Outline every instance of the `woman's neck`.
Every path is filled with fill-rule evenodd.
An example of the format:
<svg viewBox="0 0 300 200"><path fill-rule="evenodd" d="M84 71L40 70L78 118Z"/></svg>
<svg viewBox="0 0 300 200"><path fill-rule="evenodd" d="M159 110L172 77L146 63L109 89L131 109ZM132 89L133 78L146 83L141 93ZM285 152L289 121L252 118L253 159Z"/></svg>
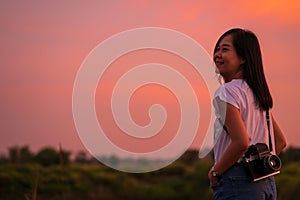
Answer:
<svg viewBox="0 0 300 200"><path fill-rule="evenodd" d="M242 71L239 71L234 74L221 74L225 83L232 81L234 79L243 79L243 75Z"/></svg>

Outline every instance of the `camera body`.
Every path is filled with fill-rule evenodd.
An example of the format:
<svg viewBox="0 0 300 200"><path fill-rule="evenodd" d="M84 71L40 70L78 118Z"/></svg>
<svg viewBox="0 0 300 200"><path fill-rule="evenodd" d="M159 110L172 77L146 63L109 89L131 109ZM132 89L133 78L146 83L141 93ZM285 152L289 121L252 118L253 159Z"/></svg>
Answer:
<svg viewBox="0 0 300 200"><path fill-rule="evenodd" d="M251 181L255 182L260 180L280 173L280 169L282 164L280 158L276 155L272 154L269 150L267 145L263 143L258 143L250 146L245 154L244 153L243 161L250 174Z"/></svg>

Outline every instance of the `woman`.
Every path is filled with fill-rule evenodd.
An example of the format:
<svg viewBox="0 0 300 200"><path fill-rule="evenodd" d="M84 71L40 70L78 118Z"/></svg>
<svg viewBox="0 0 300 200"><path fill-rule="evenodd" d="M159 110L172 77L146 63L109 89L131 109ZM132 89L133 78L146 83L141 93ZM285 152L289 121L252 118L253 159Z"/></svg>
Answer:
<svg viewBox="0 0 300 200"><path fill-rule="evenodd" d="M247 171L241 162L244 154L251 144L262 143L269 145L268 127L266 120L266 111L272 109L273 103L264 74L261 53L259 43L257 37L250 31L237 28L228 31L221 36L217 42L214 51L214 61L220 75L224 82L221 88L225 88L225 95L218 89L215 95L214 102L217 119L215 125L215 135L218 135L215 142L214 152L215 158L215 163L208 175L215 199L240 199L244 200L249 199L253 200L260 199L276 199L276 189L274 177L272 176L256 182L251 182ZM272 115L271 116L270 129L271 141L273 148L273 153L278 155L283 150L286 145L286 140L283 133Z"/></svg>

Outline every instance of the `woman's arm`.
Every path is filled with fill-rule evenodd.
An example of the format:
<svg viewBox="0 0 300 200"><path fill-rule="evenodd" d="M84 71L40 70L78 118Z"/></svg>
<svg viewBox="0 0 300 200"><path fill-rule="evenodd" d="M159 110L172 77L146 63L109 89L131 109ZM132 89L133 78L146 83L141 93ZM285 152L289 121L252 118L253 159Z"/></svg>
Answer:
<svg viewBox="0 0 300 200"><path fill-rule="evenodd" d="M284 134L280 128L278 124L274 118L272 114L272 120L274 133L275 141L276 153L278 156L285 147L286 147L287 143L286 139L284 135Z"/></svg>
<svg viewBox="0 0 300 200"><path fill-rule="evenodd" d="M247 150L249 146L249 141L248 134L243 122L239 109L238 109L232 105L224 102L224 103L226 107L225 122L226 128L227 126L228 133L231 139L231 142L219 161L214 165L214 170L220 175L230 168L233 164L235 164L238 160ZM212 185L218 181L211 176L211 171L210 171L208 176L209 176Z"/></svg>
<svg viewBox="0 0 300 200"><path fill-rule="evenodd" d="M249 146L249 140L247 131L242 120L240 112L237 108L230 104L226 103L226 111L225 124L227 128L229 136L230 136L231 140L231 142L227 149L224 153L220 160L215 164L215 170L221 174L223 173L239 160L238 159L247 151L247 150Z"/></svg>

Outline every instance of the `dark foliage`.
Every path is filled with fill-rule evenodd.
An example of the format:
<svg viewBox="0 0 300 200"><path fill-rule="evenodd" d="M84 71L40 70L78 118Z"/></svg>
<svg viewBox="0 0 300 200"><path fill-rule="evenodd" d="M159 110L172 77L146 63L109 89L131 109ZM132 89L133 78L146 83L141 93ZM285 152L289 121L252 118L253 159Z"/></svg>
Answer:
<svg viewBox="0 0 300 200"><path fill-rule="evenodd" d="M14 200L15 199L36 199L45 200L68 199L76 200L85 199L102 199L107 200L124 199L137 200L141 199L145 200L150 199L165 200L169 199L176 200L189 199L187 200L200 199L212 199L212 192L209 187L209 182L207 176L208 171L213 163L211 155L204 159L199 160L197 151L188 151L174 163L164 168L154 172L135 174L125 173L112 169L100 164L91 164L90 160L84 153L80 153L76 158L78 163L69 164L61 160L64 150L57 151L52 148L44 148L34 155L30 152L28 148L24 148L22 154L19 148L14 148L9 156L12 156L0 165L0 199ZM275 176L278 190L278 200L288 199L290 200L297 199L297 194L300 188L299 152L298 148L288 148L280 157L285 161L280 175ZM32 156L37 161L33 163ZM68 157L71 155L66 153L65 156Z"/></svg>

